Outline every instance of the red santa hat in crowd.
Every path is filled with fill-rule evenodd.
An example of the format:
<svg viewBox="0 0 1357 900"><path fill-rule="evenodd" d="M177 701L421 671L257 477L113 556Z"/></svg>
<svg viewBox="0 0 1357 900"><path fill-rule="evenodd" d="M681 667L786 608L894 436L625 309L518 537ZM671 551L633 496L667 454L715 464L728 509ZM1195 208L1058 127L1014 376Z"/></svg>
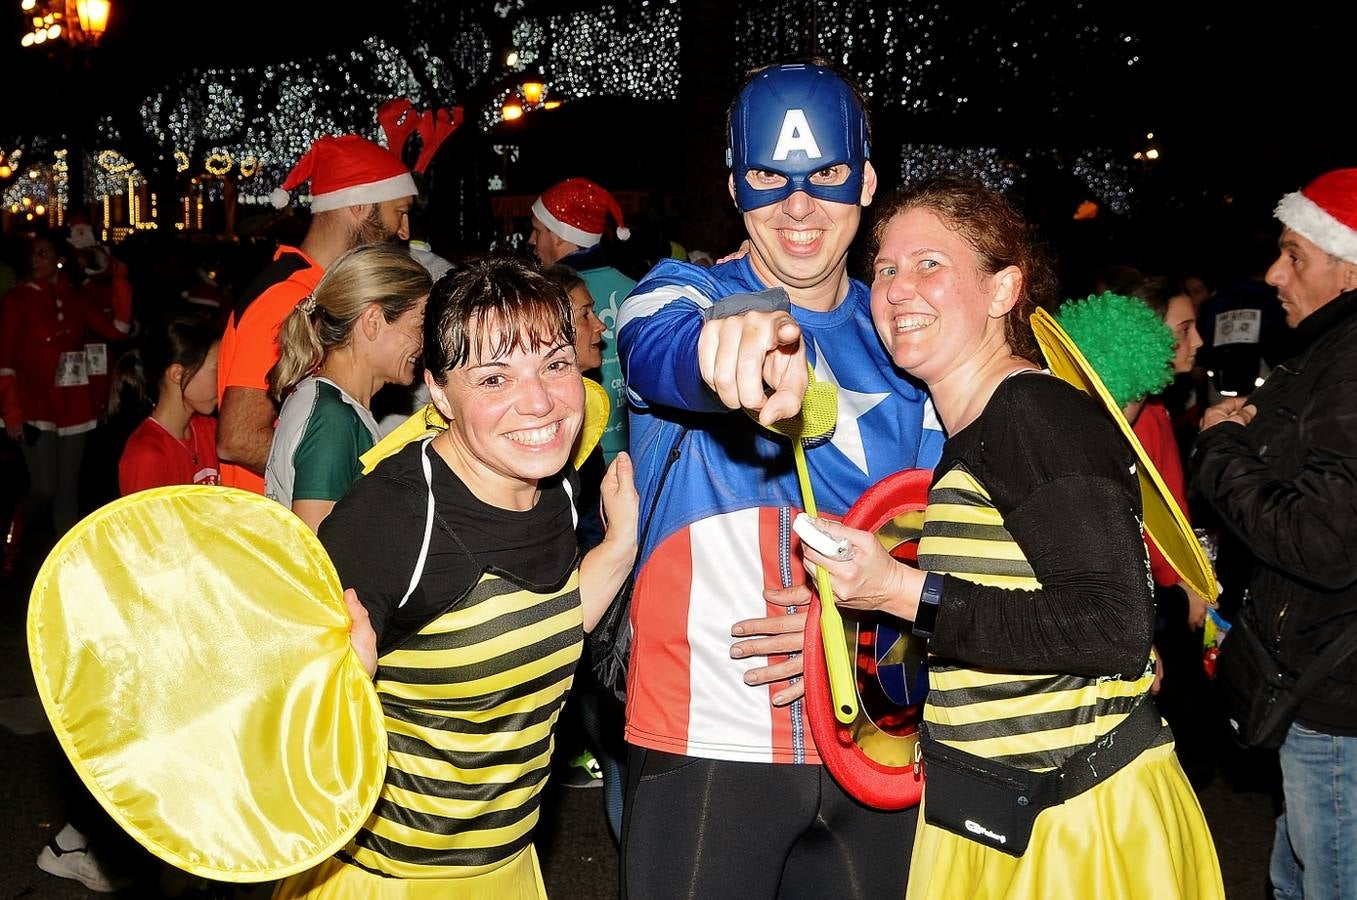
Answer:
<svg viewBox="0 0 1357 900"><path fill-rule="evenodd" d="M1275 215L1287 227L1303 236L1328 253L1350 263L1357 264L1357 168L1344 168L1323 174L1299 191L1285 195L1276 207Z"/></svg>
<svg viewBox="0 0 1357 900"><path fill-rule="evenodd" d="M68 243L77 250L83 250L92 248L98 245L99 241L87 216L79 213L70 216L68 220L69 230Z"/></svg>
<svg viewBox="0 0 1357 900"><path fill-rule="evenodd" d="M289 203L290 193L306 181L311 181L311 212L328 211L356 205L364 205L418 195L418 189L409 171L397 155L375 143L357 135L323 136L316 140L290 173L281 188L273 191L269 197L275 207L281 209Z"/></svg>
<svg viewBox="0 0 1357 900"><path fill-rule="evenodd" d="M534 203L532 209L534 215L546 228L559 237L582 248L593 247L599 243L607 226L607 218L610 214L617 225L616 233L619 240L627 240L632 232L623 225L622 211L615 198L600 185L583 178L569 178L544 191Z"/></svg>

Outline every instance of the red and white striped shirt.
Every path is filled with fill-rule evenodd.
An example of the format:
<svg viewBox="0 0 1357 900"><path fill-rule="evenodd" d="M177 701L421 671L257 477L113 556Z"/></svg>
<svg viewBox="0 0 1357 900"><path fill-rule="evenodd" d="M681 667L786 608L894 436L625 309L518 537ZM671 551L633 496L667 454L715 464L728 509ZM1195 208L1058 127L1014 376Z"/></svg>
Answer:
<svg viewBox="0 0 1357 900"><path fill-rule="evenodd" d="M625 739L635 745L681 755L752 762L819 763L800 700L784 707L774 707L770 698L786 684L751 686L742 681L746 671L786 657L731 659L732 625L739 620L786 614L788 609L763 600L763 590L806 581L798 542L790 528L797 510L789 506L743 509L703 519L675 532L654 549L636 582L631 612L635 635L628 678L628 719Z"/></svg>

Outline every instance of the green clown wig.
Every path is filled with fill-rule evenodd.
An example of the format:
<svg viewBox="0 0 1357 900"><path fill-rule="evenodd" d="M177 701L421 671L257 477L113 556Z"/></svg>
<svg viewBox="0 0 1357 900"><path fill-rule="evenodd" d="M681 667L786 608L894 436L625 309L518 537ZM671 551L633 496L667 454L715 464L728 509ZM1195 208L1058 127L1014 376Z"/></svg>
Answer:
<svg viewBox="0 0 1357 900"><path fill-rule="evenodd" d="M1140 300L1108 291L1079 300L1066 301L1059 309L1057 320L1099 376L1118 406L1124 407L1166 387L1173 379L1172 363L1176 343L1172 332L1159 316Z"/></svg>

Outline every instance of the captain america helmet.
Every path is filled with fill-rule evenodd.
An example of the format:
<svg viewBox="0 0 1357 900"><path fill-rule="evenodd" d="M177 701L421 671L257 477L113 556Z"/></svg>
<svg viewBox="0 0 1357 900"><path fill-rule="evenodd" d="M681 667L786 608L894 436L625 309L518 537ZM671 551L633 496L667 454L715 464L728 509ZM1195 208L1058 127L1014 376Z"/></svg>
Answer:
<svg viewBox="0 0 1357 900"><path fill-rule="evenodd" d="M799 190L823 201L859 204L866 161L870 156L867 119L858 95L844 80L827 68L812 64L785 64L764 69L753 76L739 94L731 110L726 161L733 175L736 204L742 213L780 202ZM844 163L851 169L848 178L839 185L813 184L811 177L817 172ZM761 189L750 184L747 176L750 171L767 171L786 177L783 183Z"/></svg>

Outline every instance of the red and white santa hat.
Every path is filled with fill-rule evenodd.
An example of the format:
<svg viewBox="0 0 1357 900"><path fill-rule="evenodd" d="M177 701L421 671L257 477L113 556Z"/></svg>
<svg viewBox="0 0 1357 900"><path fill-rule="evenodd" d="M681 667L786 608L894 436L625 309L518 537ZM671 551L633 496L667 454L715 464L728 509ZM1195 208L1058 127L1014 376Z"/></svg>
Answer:
<svg viewBox="0 0 1357 900"><path fill-rule="evenodd" d="M606 228L609 213L617 224L616 234L619 240L627 240L632 232L623 225L622 211L615 198L600 185L583 178L569 178L544 191L534 203L532 209L534 215L546 228L559 237L582 248L595 246L599 243Z"/></svg>
<svg viewBox="0 0 1357 900"><path fill-rule="evenodd" d="M87 217L80 213L75 213L68 218L69 232L68 243L74 248L78 250L90 249L100 243Z"/></svg>
<svg viewBox="0 0 1357 900"><path fill-rule="evenodd" d="M396 154L365 138L356 135L320 136L292 170L280 189L275 189L269 197L273 205L280 209L289 204L290 193L306 181L311 181L311 212L322 212L350 206L376 203L418 194L418 189L408 169Z"/></svg>
<svg viewBox="0 0 1357 900"><path fill-rule="evenodd" d="M1276 207L1275 215L1286 226L1309 240L1328 253L1351 263L1357 264L1357 168L1346 168L1331 171L1320 176L1299 191L1285 195Z"/></svg>

